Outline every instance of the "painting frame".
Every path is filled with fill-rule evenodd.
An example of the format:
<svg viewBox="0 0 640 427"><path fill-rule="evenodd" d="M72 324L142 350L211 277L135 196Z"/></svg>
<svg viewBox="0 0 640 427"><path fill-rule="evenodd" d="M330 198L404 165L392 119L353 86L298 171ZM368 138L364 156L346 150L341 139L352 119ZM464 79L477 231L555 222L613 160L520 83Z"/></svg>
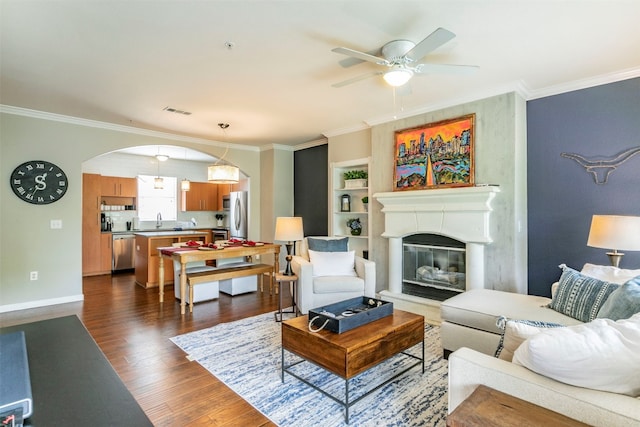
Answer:
<svg viewBox="0 0 640 427"><path fill-rule="evenodd" d="M475 113L458 117L400 130L394 132L394 152L393 191L405 191L475 186Z"/></svg>

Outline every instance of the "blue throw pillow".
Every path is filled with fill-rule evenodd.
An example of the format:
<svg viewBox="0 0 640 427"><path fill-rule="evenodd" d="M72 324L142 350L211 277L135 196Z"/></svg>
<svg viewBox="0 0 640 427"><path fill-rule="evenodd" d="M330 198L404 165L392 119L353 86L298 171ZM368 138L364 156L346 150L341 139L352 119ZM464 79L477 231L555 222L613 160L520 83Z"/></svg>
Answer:
<svg viewBox="0 0 640 427"><path fill-rule="evenodd" d="M583 322L589 322L596 318L600 309L611 293L618 289L620 285L600 280L592 277L586 276L562 264L560 266L563 270L557 290L549 307L554 310Z"/></svg>
<svg viewBox="0 0 640 427"><path fill-rule="evenodd" d="M635 314L640 312L640 275L628 281L612 293L602 306L597 316L599 318L605 318L613 320L627 319Z"/></svg>
<svg viewBox="0 0 640 427"><path fill-rule="evenodd" d="M307 239L308 243L308 249L319 252L348 252L348 237L340 239L329 239L331 240L309 238Z"/></svg>

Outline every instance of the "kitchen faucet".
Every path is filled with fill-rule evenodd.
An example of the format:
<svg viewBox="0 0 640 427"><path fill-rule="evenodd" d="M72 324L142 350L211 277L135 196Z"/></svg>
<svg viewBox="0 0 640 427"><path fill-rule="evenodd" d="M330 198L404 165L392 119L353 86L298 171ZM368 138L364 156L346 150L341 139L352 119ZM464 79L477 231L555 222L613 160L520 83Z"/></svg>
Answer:
<svg viewBox="0 0 640 427"><path fill-rule="evenodd" d="M156 228L160 228L162 225L162 216L160 212L159 211L157 215Z"/></svg>

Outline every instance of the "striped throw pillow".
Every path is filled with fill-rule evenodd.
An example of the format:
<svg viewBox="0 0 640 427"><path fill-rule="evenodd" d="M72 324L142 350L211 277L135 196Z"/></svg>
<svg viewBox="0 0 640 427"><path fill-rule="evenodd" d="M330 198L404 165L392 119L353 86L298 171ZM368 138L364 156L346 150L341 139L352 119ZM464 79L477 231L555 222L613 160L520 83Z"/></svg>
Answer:
<svg viewBox="0 0 640 427"><path fill-rule="evenodd" d="M592 277L586 276L563 264L559 266L563 271L559 281L559 285L554 295L549 307L554 310L583 322L589 322L596 318L600 309L607 299L610 294L617 289L620 285L600 280Z"/></svg>

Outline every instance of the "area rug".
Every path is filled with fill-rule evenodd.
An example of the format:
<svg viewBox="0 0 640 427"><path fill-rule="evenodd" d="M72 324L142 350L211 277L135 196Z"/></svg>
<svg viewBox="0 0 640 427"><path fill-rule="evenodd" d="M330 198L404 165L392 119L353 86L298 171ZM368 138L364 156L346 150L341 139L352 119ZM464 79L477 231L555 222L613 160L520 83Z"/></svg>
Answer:
<svg viewBox="0 0 640 427"><path fill-rule="evenodd" d="M439 328L425 325L425 374L418 366L351 406L349 424L346 423L343 406L286 373L284 385L281 379L281 324L274 321L273 312L261 315L170 338L173 342L188 354L188 358L199 363L277 425L284 427L300 427L321 426L325 427L362 426L444 426L447 407L447 363L441 356ZM415 360L403 355L398 355L349 381L351 402L370 384L378 384ZM296 372L339 399L344 400L344 380L310 363L296 364ZM300 359L285 351L285 363L289 364ZM418 357L421 350L419 345L409 350Z"/></svg>

